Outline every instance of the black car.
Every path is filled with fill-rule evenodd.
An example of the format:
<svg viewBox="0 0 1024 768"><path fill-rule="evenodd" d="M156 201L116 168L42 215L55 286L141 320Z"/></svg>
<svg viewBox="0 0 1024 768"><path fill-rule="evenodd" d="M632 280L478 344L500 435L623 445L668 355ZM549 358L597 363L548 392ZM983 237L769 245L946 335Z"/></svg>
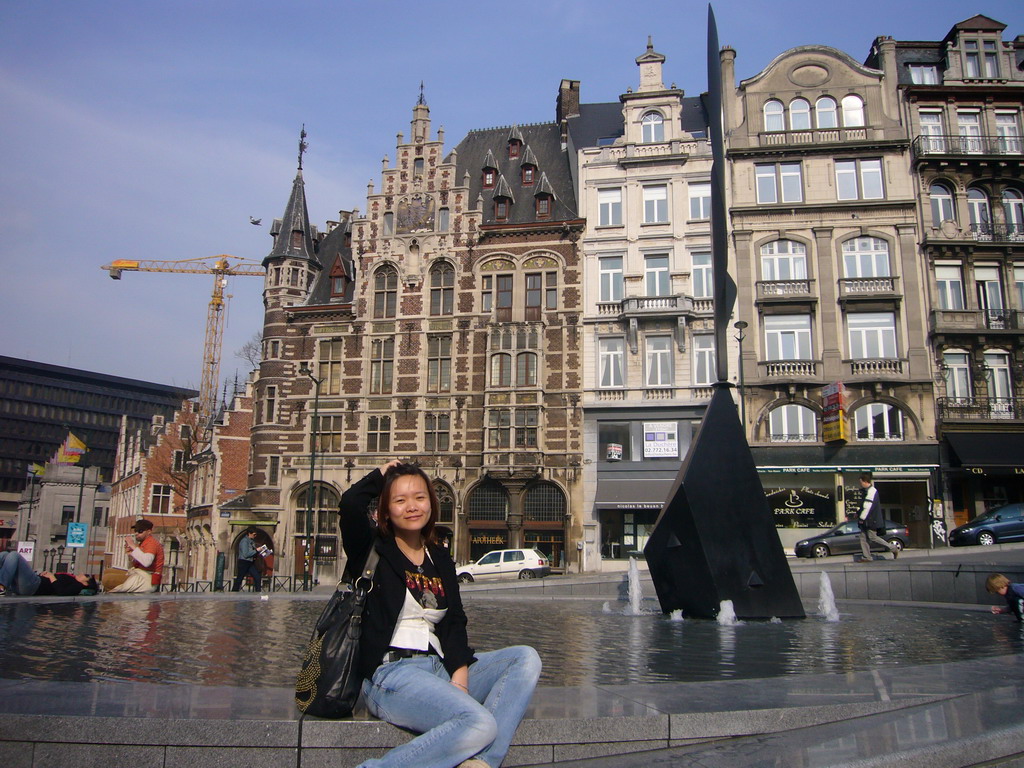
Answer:
<svg viewBox="0 0 1024 768"><path fill-rule="evenodd" d="M1024 504L1014 503L995 508L952 530L949 535L949 542L951 546L988 545L1003 542L1024 540Z"/></svg>
<svg viewBox="0 0 1024 768"><path fill-rule="evenodd" d="M794 548L795 556L820 558L832 555L861 553L860 529L856 521L846 521L818 535L799 541ZM909 545L909 532L906 526L890 520L885 520L885 534L881 537L901 551ZM872 549L881 552L887 551L878 544L871 542Z"/></svg>

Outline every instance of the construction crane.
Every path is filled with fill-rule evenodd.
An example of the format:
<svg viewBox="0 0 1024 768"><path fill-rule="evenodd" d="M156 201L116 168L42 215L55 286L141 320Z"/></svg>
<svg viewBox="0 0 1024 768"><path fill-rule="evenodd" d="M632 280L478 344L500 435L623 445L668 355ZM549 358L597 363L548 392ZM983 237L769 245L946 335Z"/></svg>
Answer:
<svg viewBox="0 0 1024 768"><path fill-rule="evenodd" d="M259 262L225 254L211 257L173 261L119 259L101 267L109 272L111 279L120 280L123 272L151 272L189 274L212 274L215 278L208 310L205 337L201 383L199 394L198 425L203 432L207 429L213 416L219 375L222 339L225 322L225 300L224 291L229 276L265 276L265 270Z"/></svg>

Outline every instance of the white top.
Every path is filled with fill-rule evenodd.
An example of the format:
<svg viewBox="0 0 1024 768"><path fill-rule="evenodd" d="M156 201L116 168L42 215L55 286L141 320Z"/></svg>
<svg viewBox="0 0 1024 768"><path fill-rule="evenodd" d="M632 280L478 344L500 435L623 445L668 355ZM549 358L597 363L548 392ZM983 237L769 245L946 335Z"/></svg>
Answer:
<svg viewBox="0 0 1024 768"><path fill-rule="evenodd" d="M447 609L428 609L421 606L414 598L410 591L406 590L404 603L389 646L424 651L432 647L443 660L444 656L439 640L434 632L434 628L446 614Z"/></svg>

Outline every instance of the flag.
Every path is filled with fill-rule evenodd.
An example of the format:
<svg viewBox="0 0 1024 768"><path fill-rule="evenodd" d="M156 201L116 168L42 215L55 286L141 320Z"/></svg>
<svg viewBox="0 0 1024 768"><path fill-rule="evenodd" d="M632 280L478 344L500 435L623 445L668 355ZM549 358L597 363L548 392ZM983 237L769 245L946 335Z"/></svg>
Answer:
<svg viewBox="0 0 1024 768"><path fill-rule="evenodd" d="M68 436L60 447L51 461L53 463L64 465L77 464L87 449L86 444L80 439L76 437L73 433L69 432Z"/></svg>
<svg viewBox="0 0 1024 768"><path fill-rule="evenodd" d="M27 474L29 477L33 476L40 477L44 474L45 466L41 464L35 463L28 463Z"/></svg>

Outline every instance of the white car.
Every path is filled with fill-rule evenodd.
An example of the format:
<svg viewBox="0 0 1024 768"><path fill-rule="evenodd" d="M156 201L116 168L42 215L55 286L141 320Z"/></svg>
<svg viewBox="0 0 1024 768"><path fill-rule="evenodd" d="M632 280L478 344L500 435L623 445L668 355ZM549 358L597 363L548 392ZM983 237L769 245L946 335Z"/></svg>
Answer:
<svg viewBox="0 0 1024 768"><path fill-rule="evenodd" d="M549 575L551 570L549 561L544 554L534 549L492 550L474 563L457 567L457 578L460 583L469 583L478 580L492 580L504 578L532 579Z"/></svg>

